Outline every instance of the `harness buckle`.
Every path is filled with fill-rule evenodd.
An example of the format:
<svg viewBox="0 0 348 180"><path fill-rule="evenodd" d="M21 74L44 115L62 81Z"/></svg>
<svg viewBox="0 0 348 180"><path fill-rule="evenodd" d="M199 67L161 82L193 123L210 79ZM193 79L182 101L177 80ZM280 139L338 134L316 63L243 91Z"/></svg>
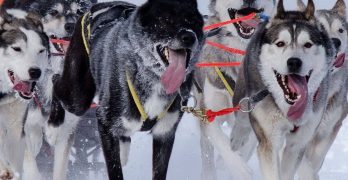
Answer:
<svg viewBox="0 0 348 180"><path fill-rule="evenodd" d="M243 98L239 103L240 111L245 113L249 113L253 111L255 107L255 106L254 102L253 104L251 98L249 97L245 97L247 98Z"/></svg>

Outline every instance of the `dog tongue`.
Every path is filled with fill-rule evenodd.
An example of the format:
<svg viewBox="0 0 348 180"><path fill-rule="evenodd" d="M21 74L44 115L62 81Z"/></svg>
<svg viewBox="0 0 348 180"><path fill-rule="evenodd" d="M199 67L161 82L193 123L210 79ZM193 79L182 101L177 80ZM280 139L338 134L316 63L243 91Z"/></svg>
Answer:
<svg viewBox="0 0 348 180"><path fill-rule="evenodd" d="M31 83L22 81L16 81L15 80L13 89L19 92L26 93L26 94L30 94L31 92Z"/></svg>
<svg viewBox="0 0 348 180"><path fill-rule="evenodd" d="M306 77L304 77L297 75L288 75L288 88L289 86L291 92L301 96L289 109L288 113L287 114L288 118L292 121L295 121L302 117L303 114L305 110L307 104L308 88Z"/></svg>
<svg viewBox="0 0 348 180"><path fill-rule="evenodd" d="M240 22L241 25L245 27L250 26L248 27L256 28L257 27L260 22L261 24L261 20L257 19L251 19L249 20L248 20Z"/></svg>
<svg viewBox="0 0 348 180"><path fill-rule="evenodd" d="M334 63L334 67L338 68L342 67L345 61L345 53L343 53L339 55L336 59Z"/></svg>
<svg viewBox="0 0 348 180"><path fill-rule="evenodd" d="M162 83L167 94L172 94L177 91L180 87L183 81L184 81L186 68L186 61L187 55L185 50L172 50L168 48L169 53L169 57L168 62L169 60L169 65L164 73L161 78L161 83Z"/></svg>

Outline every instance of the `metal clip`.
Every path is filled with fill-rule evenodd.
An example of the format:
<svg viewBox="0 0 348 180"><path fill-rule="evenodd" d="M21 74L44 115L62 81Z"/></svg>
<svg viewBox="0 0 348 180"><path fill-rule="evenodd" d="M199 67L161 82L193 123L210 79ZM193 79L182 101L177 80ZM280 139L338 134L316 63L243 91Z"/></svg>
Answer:
<svg viewBox="0 0 348 180"><path fill-rule="evenodd" d="M181 109L182 113L183 112L189 113L196 117L203 122L206 123L208 122L208 118L206 114L206 109L196 109L192 107L183 106Z"/></svg>
<svg viewBox="0 0 348 180"><path fill-rule="evenodd" d="M245 113L249 113L253 111L255 107L255 104L253 104L250 97L245 97L247 98L243 98L239 103L240 111Z"/></svg>

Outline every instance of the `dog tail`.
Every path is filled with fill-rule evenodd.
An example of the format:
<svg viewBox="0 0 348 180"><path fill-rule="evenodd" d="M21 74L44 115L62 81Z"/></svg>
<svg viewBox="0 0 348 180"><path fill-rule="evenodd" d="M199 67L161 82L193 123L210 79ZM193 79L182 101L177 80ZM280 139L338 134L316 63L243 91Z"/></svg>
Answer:
<svg viewBox="0 0 348 180"><path fill-rule="evenodd" d="M83 115L89 108L93 100L96 90L96 88L92 74L90 69L89 52L88 46L86 46L86 41L89 42L84 35L85 23L80 23L83 22L83 18L89 18L86 16L81 17L77 23L65 58L64 67L62 75L56 75L53 79L54 88L53 97L55 97L62 103L66 110L78 116Z"/></svg>

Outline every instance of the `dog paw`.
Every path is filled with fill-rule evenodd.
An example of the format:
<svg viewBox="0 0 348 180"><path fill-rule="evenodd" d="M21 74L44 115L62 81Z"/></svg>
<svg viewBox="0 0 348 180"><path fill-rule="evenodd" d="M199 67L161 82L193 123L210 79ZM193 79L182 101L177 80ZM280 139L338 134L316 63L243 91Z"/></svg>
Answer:
<svg viewBox="0 0 348 180"><path fill-rule="evenodd" d="M237 151L247 143L249 139L249 134L241 134L236 132L232 132L230 143L230 145L233 151Z"/></svg>
<svg viewBox="0 0 348 180"><path fill-rule="evenodd" d="M7 170L1 170L0 173L0 180L14 180L14 175L11 171Z"/></svg>

